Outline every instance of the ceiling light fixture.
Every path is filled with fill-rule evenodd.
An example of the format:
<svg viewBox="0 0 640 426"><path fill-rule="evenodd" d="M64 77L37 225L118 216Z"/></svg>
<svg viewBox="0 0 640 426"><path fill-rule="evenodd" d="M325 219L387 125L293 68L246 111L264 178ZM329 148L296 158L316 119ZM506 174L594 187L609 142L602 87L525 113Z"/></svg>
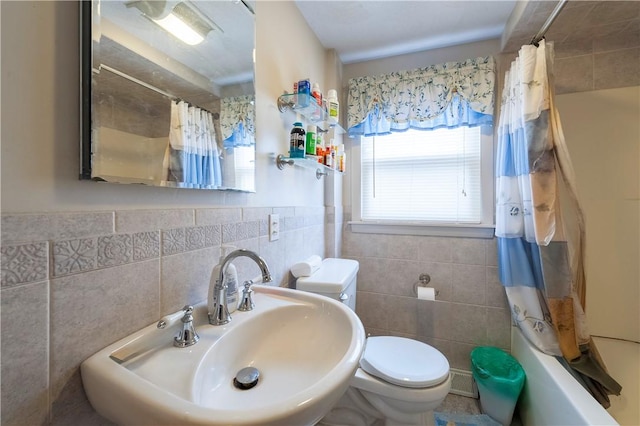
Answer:
<svg viewBox="0 0 640 426"><path fill-rule="evenodd" d="M174 4L167 7L167 1L152 1L142 0L127 2L127 7L135 7L141 11L143 15L188 45L196 45L204 41L208 33L215 29L223 33L222 29L218 26L209 18L200 11L195 5L188 1L174 2L168 2Z"/></svg>

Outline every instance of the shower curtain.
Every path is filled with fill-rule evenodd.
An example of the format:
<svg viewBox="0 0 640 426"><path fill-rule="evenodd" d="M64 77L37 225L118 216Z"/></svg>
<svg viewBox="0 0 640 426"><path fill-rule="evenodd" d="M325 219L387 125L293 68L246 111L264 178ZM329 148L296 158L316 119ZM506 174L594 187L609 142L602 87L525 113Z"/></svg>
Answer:
<svg viewBox="0 0 640 426"><path fill-rule="evenodd" d="M169 136L169 143L165 152L163 185L187 188L198 188L209 189L220 187L222 183L220 161L212 114L205 110L192 106L183 101L171 101L171 120Z"/></svg>
<svg viewBox="0 0 640 426"><path fill-rule="evenodd" d="M496 193L496 234L498 246L499 276L506 292L514 321L530 341L539 349L548 354L558 356L569 370L594 396L603 406L608 407L610 394L619 394L621 387L607 372L587 329L584 312L585 298L585 279L583 262L585 251L584 217L577 196L574 174L554 101L553 78L553 44L542 40L538 47L531 45L523 46L505 76L498 130Z"/></svg>

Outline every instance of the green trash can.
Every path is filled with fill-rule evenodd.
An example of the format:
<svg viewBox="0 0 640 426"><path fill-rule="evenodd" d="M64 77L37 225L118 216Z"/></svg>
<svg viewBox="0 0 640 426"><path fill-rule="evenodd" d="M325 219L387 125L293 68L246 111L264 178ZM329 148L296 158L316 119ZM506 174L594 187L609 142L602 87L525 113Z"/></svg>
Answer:
<svg viewBox="0 0 640 426"><path fill-rule="evenodd" d="M481 408L483 412L505 426L510 426L516 403L524 385L525 373L522 367L516 359L505 351L496 347L475 347L471 353L471 359L472 373L478 387Z"/></svg>

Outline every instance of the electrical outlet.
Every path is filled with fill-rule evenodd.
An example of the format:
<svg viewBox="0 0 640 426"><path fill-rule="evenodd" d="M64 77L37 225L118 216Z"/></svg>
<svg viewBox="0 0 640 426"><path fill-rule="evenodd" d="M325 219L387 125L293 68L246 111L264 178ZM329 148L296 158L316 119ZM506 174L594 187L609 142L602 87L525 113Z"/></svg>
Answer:
<svg viewBox="0 0 640 426"><path fill-rule="evenodd" d="M280 233L280 229L279 214L270 214L269 217L269 241L275 241L279 239Z"/></svg>

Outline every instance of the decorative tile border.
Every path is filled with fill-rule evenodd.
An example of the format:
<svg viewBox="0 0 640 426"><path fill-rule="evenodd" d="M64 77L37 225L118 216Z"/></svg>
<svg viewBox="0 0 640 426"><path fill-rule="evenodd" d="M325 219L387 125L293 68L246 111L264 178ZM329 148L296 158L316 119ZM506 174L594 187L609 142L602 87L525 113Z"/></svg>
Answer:
<svg viewBox="0 0 640 426"><path fill-rule="evenodd" d="M87 239L79 239L55 242L53 244L53 276L61 276L97 269L97 238L91 238Z"/></svg>
<svg viewBox="0 0 640 426"><path fill-rule="evenodd" d="M199 249L204 248L206 243L206 231L204 227L197 227L193 228L186 228L185 237L185 250L187 251Z"/></svg>
<svg viewBox="0 0 640 426"><path fill-rule="evenodd" d="M98 249L97 253L98 267L109 267L133 262L133 239L131 235L125 234L117 234L98 238Z"/></svg>
<svg viewBox="0 0 640 426"><path fill-rule="evenodd" d="M162 255L168 255L180 253L185 251L185 228L178 228L176 229L171 229L162 231Z"/></svg>
<svg viewBox="0 0 640 426"><path fill-rule="evenodd" d="M222 243L227 243L235 241L237 241L237 228L236 223L231 223L229 224L223 224L222 227Z"/></svg>
<svg viewBox="0 0 640 426"><path fill-rule="evenodd" d="M221 233L221 229L220 225L215 225L211 226L205 226L205 243L206 247L210 247L220 245L222 240Z"/></svg>
<svg viewBox="0 0 640 426"><path fill-rule="evenodd" d="M46 280L48 277L48 244L44 242L17 245L7 245L3 244L0 248L1 256L1 277L0 284L2 288L10 287L21 284Z"/></svg>
<svg viewBox="0 0 640 426"><path fill-rule="evenodd" d="M133 261L139 261L159 257L160 253L160 234L159 230L154 232L144 232L133 234Z"/></svg>
<svg viewBox="0 0 640 426"><path fill-rule="evenodd" d="M19 229L10 231L12 238L16 238L16 242L8 241L2 245L2 288L102 269L180 253L260 238L268 235L268 219L259 217L263 213L267 215L273 210L269 208L255 208L244 211L239 209L208 209L198 210L205 222L221 222L246 216L246 220L200 226L178 227L149 231L122 233L111 233L74 238L53 238L48 234L43 236L48 240L26 243L19 243L21 236L16 232L34 217L42 218L46 215L30 215L23 221L11 218L20 224ZM286 231L297 230L323 220L316 210L297 210L293 208L278 208L284 215L280 219ZM134 228L142 227L143 219L150 219L151 211L127 212L122 218ZM168 213L159 212L159 219L150 221L156 223L162 219L188 220L190 209L184 214L174 210ZM100 213L94 216L101 219L114 217L109 213ZM81 214L64 214L63 218L79 217ZM24 235L32 239L32 234ZM65 232L59 235L69 235ZM52 214L57 217L62 215Z"/></svg>

